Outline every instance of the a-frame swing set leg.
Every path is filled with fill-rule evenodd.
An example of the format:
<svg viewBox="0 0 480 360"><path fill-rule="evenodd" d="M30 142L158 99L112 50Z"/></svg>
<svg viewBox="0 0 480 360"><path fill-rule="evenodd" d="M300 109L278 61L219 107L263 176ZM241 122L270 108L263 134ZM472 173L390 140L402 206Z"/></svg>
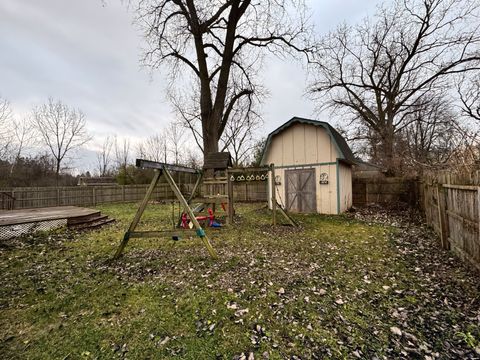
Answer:
<svg viewBox="0 0 480 360"><path fill-rule="evenodd" d="M217 258L217 254L210 242L204 230L200 225L188 203L187 202L167 169L164 169L164 173L167 180L182 206L183 206L194 226L195 226L197 235L200 237L210 254L213 258Z"/></svg>
<svg viewBox="0 0 480 360"><path fill-rule="evenodd" d="M162 172L161 170L155 169L154 172L154 177L136 213L134 218L131 223L127 231L124 235L124 237L121 243L114 256L114 259L118 259L121 255L130 238L130 234L134 231L140 220L151 196L158 182Z"/></svg>
<svg viewBox="0 0 480 360"><path fill-rule="evenodd" d="M195 196L202 181L203 177L203 173L201 172L198 177L196 182L189 197L186 201L188 205L190 205ZM182 217L180 216L177 223L177 228L180 227L180 226L182 222Z"/></svg>

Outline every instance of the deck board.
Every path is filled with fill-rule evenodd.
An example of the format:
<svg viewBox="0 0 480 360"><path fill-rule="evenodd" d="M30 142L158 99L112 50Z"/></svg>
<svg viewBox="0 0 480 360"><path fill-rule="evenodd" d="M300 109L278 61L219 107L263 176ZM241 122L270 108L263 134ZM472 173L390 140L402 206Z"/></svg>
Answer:
<svg viewBox="0 0 480 360"><path fill-rule="evenodd" d="M4 226L22 224L43 221L66 219L84 216L92 215L99 212L99 210L73 206L60 206L58 207L50 207L29 209L11 210L0 210L0 226Z"/></svg>

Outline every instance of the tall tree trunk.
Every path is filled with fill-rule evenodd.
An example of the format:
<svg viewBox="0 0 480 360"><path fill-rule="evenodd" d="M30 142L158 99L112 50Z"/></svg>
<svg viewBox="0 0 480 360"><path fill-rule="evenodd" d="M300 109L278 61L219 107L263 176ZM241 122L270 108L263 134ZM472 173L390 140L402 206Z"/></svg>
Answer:
<svg viewBox="0 0 480 360"><path fill-rule="evenodd" d="M203 150L204 156L210 153L219 151L218 143L219 141L218 128L219 120L212 116L202 119L203 133Z"/></svg>
<svg viewBox="0 0 480 360"><path fill-rule="evenodd" d="M385 128L381 138L382 143L381 150L384 153L380 155L383 159L383 165L386 169L388 175L394 175L399 171L396 167L395 155L394 154L395 136L393 126L386 125L388 126Z"/></svg>
<svg viewBox="0 0 480 360"><path fill-rule="evenodd" d="M59 176L60 166L60 162L58 159L56 162L56 184L57 188L59 184Z"/></svg>

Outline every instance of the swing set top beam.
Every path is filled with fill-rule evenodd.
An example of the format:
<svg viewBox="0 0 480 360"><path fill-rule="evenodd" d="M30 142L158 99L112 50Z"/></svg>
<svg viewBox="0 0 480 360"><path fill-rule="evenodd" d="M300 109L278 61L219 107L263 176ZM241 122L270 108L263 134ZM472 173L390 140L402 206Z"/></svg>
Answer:
<svg viewBox="0 0 480 360"><path fill-rule="evenodd" d="M178 172L182 172L194 174L198 174L202 172L200 171L189 167L178 165L176 165L165 163L142 159L136 159L136 167L142 168L146 168L163 170L165 169L171 171Z"/></svg>

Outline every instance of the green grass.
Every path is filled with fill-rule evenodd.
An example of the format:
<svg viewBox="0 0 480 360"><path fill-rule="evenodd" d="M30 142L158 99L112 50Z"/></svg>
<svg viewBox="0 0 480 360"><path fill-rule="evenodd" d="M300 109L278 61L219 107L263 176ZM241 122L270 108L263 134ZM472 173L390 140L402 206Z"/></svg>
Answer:
<svg viewBox="0 0 480 360"><path fill-rule="evenodd" d="M413 264L401 254L390 236L396 229L356 221L346 216L299 215L295 218L301 225L300 229L270 226L270 212L254 206L238 206L237 225L210 232L212 244L219 254L219 260L212 260L199 239L187 239L176 242L169 239L131 239L122 258L115 262L109 262L136 209L136 204L102 205L99 210L118 220L115 224L94 232L75 234L59 231L2 244L0 256L0 329L0 353L2 358L39 359L183 358L188 359L232 358L236 355L254 353L256 358L269 355L270 359L288 358L294 355L304 358L351 358L356 350L363 357L399 355L407 345L400 345L389 327L397 326L418 338L417 347L426 342L430 352L441 350L445 340L457 341L458 346L478 344L478 331L466 322L462 309L446 311L437 305L416 313L419 303L430 297ZM165 205L150 205L140 225L140 229L169 228L172 208ZM453 328L433 334L429 316L436 311L437 318L445 316ZM398 316L403 311L418 316L405 320ZM466 294L479 296L476 288L466 288ZM425 317L424 324L418 324L418 317Z"/></svg>

